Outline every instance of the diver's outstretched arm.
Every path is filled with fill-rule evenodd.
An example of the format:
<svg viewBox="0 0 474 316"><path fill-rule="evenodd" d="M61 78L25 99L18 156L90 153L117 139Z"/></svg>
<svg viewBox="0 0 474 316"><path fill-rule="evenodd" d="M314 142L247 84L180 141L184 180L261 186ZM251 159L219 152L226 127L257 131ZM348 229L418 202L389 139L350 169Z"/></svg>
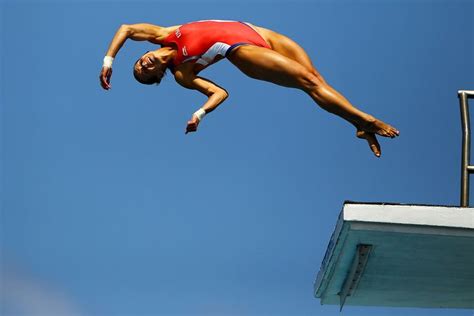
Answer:
<svg viewBox="0 0 474 316"><path fill-rule="evenodd" d="M110 89L110 80L112 73L112 62L115 57L127 39L130 39L136 41L148 41L159 45L165 34L164 28L156 25L142 23L140 24L133 24L129 25L125 24L121 25L115 34L109 46L100 75L100 82L102 87L107 90Z"/></svg>
<svg viewBox="0 0 474 316"><path fill-rule="evenodd" d="M110 45L106 55L107 56L115 57L116 55L127 39L130 39L136 41L148 41L156 44L160 44L163 36L163 27L155 25L143 23L138 24L133 24L129 25L125 24L121 25L115 34Z"/></svg>

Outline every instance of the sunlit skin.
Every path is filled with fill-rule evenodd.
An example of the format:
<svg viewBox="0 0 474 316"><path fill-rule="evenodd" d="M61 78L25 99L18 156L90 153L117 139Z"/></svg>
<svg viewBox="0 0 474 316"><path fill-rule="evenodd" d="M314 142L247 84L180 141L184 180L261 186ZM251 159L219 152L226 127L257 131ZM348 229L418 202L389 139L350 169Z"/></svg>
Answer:
<svg viewBox="0 0 474 316"><path fill-rule="evenodd" d="M282 86L296 88L305 92L321 107L327 111L339 116L356 127L356 136L366 140L371 150L379 158L381 154L381 147L375 135L392 138L399 136L399 131L393 127L356 108L343 96L328 84L315 68L306 52L296 43L288 37L267 29L251 25L269 45L271 49L250 45L237 46L226 58L246 75L255 79L267 81ZM198 75L198 73L210 65L205 66L191 62L186 62L174 67L174 76L176 81L185 88L196 90L206 95L208 99L202 107L207 113L211 112L227 98L228 94L226 90L213 82ZM115 35L106 55L114 58L126 39L141 41L147 40L152 43L161 45L162 41L180 26L164 27L148 24L122 25ZM135 63L134 70L141 81L155 80L158 84L162 79L167 68L172 62L177 53L175 47L169 47L165 46L153 51L147 52ZM111 68L103 67L100 77L101 86L106 90L110 89ZM186 133L197 131L200 121L194 114L187 124ZM222 58L215 59L214 63Z"/></svg>

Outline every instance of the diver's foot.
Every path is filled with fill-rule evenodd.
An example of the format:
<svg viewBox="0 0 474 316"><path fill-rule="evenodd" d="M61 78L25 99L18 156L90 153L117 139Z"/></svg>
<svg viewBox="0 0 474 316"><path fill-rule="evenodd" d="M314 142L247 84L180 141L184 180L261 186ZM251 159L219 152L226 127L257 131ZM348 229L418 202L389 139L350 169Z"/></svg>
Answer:
<svg viewBox="0 0 474 316"><path fill-rule="evenodd" d="M384 137L388 137L393 138L399 136L400 132L395 128L387 124L382 121L375 118L369 115L367 119L358 125L360 131L361 130L369 133L373 133Z"/></svg>
<svg viewBox="0 0 474 316"><path fill-rule="evenodd" d="M381 156L381 147L374 133L371 133L358 129L356 133L356 136L361 139L366 139L371 150L377 158Z"/></svg>

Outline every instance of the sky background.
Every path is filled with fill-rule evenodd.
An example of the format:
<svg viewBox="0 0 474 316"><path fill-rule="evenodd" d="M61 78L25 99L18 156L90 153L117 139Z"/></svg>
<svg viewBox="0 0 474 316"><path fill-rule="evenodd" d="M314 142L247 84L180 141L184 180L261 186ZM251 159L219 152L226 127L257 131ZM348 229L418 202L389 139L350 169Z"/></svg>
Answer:
<svg viewBox="0 0 474 316"><path fill-rule="evenodd" d="M90 1L58 2L2 0L0 6L1 206L0 239L1 261L0 315L58 315L67 316L170 315L340 315L337 306L323 306L313 296L313 284L344 201L459 205L461 133L457 89L474 89L474 1L244 1ZM168 75L160 86L141 86L132 78L132 63L144 52L156 46L142 42L127 42L115 60L111 91L101 90L98 78L104 55L117 28L122 24L145 22L166 26L204 19L225 19L246 21L286 34L304 47L325 79L357 107L397 127L402 132L398 139L381 139L382 159L374 157L364 142L355 138L354 128L341 119L322 110L304 93L247 78L225 59L200 74L226 88L231 97L203 120L197 133L184 135L186 122L206 99L196 91L184 90ZM473 315L469 310L371 308L345 306L344 315Z"/></svg>

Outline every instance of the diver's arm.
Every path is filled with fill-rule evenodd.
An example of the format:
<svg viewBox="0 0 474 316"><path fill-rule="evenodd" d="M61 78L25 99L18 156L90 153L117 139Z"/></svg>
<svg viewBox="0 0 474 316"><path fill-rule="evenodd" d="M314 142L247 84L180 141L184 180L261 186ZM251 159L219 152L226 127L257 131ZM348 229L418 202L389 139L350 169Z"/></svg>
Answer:
<svg viewBox="0 0 474 316"><path fill-rule="evenodd" d="M228 96L228 94L226 90L209 80L198 76L191 71L186 71L186 68L181 70L176 70L175 75L176 81L185 88L196 90L202 93L208 97L208 99L200 109L194 113L190 121L188 121L186 133L196 131L199 124L203 116L215 110Z"/></svg>
<svg viewBox="0 0 474 316"><path fill-rule="evenodd" d="M136 41L148 41L156 44L160 44L163 38L164 30L165 28L155 25L144 23L134 24L129 25L125 24L121 25L117 31L114 36L107 52L106 56L115 57L116 55L127 39L130 39Z"/></svg>

